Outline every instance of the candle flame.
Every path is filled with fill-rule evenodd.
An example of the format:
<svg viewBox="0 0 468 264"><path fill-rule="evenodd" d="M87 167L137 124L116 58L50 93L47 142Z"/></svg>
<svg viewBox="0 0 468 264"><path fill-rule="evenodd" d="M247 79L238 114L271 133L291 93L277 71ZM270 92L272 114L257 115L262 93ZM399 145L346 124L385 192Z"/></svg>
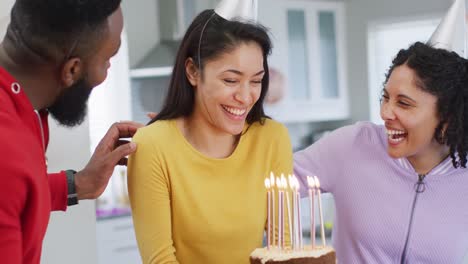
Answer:
<svg viewBox="0 0 468 264"><path fill-rule="evenodd" d="M288 187L288 184L286 179L283 174L281 179L282 185L282 186L286 191Z"/></svg>
<svg viewBox="0 0 468 264"><path fill-rule="evenodd" d="M269 190L271 185L270 182L270 181L267 177L265 180L265 187Z"/></svg>
<svg viewBox="0 0 468 264"><path fill-rule="evenodd" d="M300 184L295 175L292 175L290 183L291 189L292 189L296 191L300 190L299 189Z"/></svg>
<svg viewBox="0 0 468 264"><path fill-rule="evenodd" d="M315 178L313 177L307 176L308 187L309 186L311 188L315 188L316 186Z"/></svg>
<svg viewBox="0 0 468 264"><path fill-rule="evenodd" d="M320 182L317 176L314 176L316 188L320 188Z"/></svg>
<svg viewBox="0 0 468 264"><path fill-rule="evenodd" d="M282 183L280 177L276 177L276 184L279 189L283 188L282 187Z"/></svg>
<svg viewBox="0 0 468 264"><path fill-rule="evenodd" d="M296 191L299 191L300 187L299 181L298 180L296 176L294 176L295 185L296 189Z"/></svg>
<svg viewBox="0 0 468 264"><path fill-rule="evenodd" d="M294 181L291 175L288 175L289 187L292 189L294 189Z"/></svg>
<svg viewBox="0 0 468 264"><path fill-rule="evenodd" d="M280 180L281 182L282 188L286 189L287 187L287 182L285 177L284 174L281 174Z"/></svg>
<svg viewBox="0 0 468 264"><path fill-rule="evenodd" d="M272 171L270 174L270 182L272 187L276 186L275 185L275 177Z"/></svg>

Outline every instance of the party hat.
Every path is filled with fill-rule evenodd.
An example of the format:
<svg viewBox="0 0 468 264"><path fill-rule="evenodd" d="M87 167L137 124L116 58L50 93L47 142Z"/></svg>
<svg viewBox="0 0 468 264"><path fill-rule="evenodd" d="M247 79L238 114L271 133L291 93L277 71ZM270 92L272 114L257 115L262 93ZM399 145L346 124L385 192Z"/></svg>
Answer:
<svg viewBox="0 0 468 264"><path fill-rule="evenodd" d="M466 31L465 4L465 0L455 0L445 16L427 43L429 45L433 47L455 52L460 56L466 58Z"/></svg>
<svg viewBox="0 0 468 264"><path fill-rule="evenodd" d="M247 21L257 21L258 4L258 0L222 0L215 9L215 12L220 16L227 20L237 19Z"/></svg>

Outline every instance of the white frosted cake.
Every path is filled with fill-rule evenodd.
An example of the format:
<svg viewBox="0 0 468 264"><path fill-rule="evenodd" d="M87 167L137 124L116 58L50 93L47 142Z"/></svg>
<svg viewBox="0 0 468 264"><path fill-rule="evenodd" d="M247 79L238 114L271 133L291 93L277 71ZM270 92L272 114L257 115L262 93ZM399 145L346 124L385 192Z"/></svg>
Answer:
<svg viewBox="0 0 468 264"><path fill-rule="evenodd" d="M331 247L317 247L312 250L310 247L302 250L295 251L289 250L280 250L276 248L273 248L269 250L266 248L258 248L253 251L250 256L250 263L253 264L336 264L336 255L334 249Z"/></svg>

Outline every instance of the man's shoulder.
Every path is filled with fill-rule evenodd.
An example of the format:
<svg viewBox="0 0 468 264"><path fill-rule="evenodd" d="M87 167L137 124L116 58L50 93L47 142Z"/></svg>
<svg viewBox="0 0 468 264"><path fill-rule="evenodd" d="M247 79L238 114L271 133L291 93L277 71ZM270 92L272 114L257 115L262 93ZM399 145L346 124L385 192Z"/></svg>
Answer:
<svg viewBox="0 0 468 264"><path fill-rule="evenodd" d="M9 95L2 86L4 84L0 83L0 112L4 112L13 113L14 111L14 103L11 99Z"/></svg>
<svg viewBox="0 0 468 264"><path fill-rule="evenodd" d="M34 142L34 138L31 134L30 130L25 126L23 126L20 122L0 111L0 138L1 152L3 157L8 154L13 152L17 152L22 146L26 146ZM30 145L29 147L25 147L25 149L32 147Z"/></svg>
<svg viewBox="0 0 468 264"><path fill-rule="evenodd" d="M25 176L30 174L26 172L29 171L28 166L32 166L31 163L37 163L35 153L38 153L35 148L35 142L28 129L24 126L22 126L20 122L0 111L0 153L2 157L0 164L1 175L9 177L13 175L21 175Z"/></svg>
<svg viewBox="0 0 468 264"><path fill-rule="evenodd" d="M3 137L7 130L16 133L21 133L22 130L13 131L21 125L21 121L14 107L13 102L9 98L7 94L0 88L0 137Z"/></svg>
<svg viewBox="0 0 468 264"><path fill-rule="evenodd" d="M15 106L6 92L0 87L0 143L2 152L5 151L10 151L17 148L23 144L27 144L29 139L31 138L31 131L24 124L18 113L15 108Z"/></svg>

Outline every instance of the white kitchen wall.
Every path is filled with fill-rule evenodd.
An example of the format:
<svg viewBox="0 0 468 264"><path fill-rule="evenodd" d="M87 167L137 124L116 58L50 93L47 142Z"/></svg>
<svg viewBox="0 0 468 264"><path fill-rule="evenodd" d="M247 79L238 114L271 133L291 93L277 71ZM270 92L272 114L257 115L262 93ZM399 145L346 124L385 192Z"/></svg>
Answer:
<svg viewBox="0 0 468 264"><path fill-rule="evenodd" d="M81 263L94 264L97 262L96 238L96 228L95 205L94 201L80 201L79 205L69 207L66 213L62 212L56 212L52 213L43 247L43 253L41 263L50 264L83 264ZM49 164L49 171L53 172L65 169L73 169L78 170L84 167L88 161L90 156L89 148L90 144L89 131L89 123L87 119L81 126L71 129L58 126L55 122L51 120L50 125L50 142L47 153Z"/></svg>
<svg viewBox="0 0 468 264"><path fill-rule="evenodd" d="M144 58L147 54L160 40L159 21L157 16L158 12L158 0L140 0L136 1L122 1L122 8L124 16L124 21L128 35L133 37L129 38L129 43L127 44L131 47L129 50L129 62L131 66L134 66Z"/></svg>
<svg viewBox="0 0 468 264"><path fill-rule="evenodd" d="M14 2L14 0L1 0L0 3L0 39L3 39L3 36L5 35L7 24L8 26L9 20L9 16L11 8Z"/></svg>
<svg viewBox="0 0 468 264"><path fill-rule="evenodd" d="M90 139L91 142L90 149L93 152L95 148L113 123L122 120L131 120L131 102L129 72L128 53L126 31L124 30L121 39L121 47L118 53L111 60L112 67L109 69L107 78L102 84L94 89L88 104L89 117ZM114 170L114 175L111 179L107 188L101 197L110 207L114 206L117 199L116 195L121 195L124 182L121 180L121 173L125 168L119 167ZM120 189L117 194L115 189Z"/></svg>

